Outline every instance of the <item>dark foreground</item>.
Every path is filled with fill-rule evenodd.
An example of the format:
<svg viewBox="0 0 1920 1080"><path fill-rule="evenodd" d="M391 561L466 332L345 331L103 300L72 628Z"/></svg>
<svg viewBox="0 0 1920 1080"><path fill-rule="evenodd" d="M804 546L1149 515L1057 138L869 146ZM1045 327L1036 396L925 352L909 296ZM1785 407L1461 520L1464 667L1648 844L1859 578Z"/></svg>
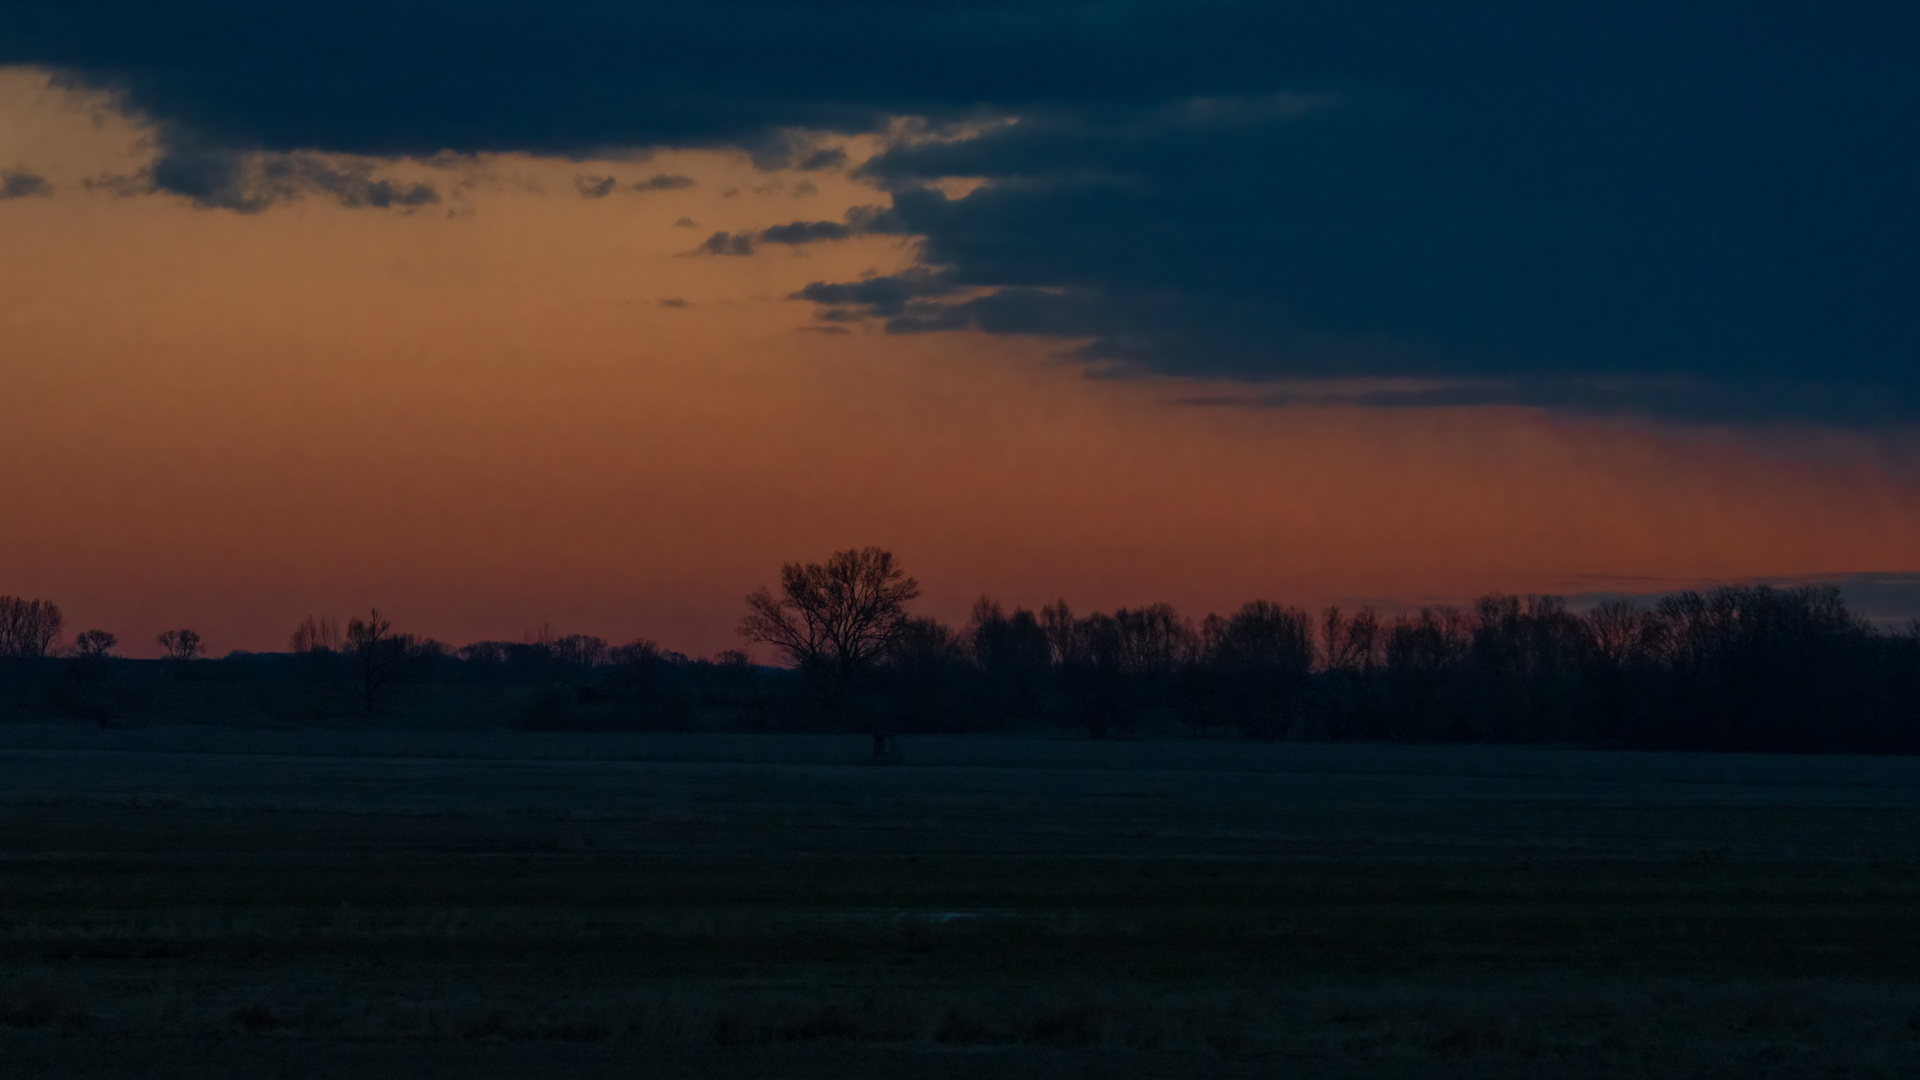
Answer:
<svg viewBox="0 0 1920 1080"><path fill-rule="evenodd" d="M912 739L902 767L866 767L860 740L830 737L427 735L0 727L0 1061L16 1076L693 1077L1700 1077L1920 1076L1920 760L1609 754L1571 751Z"/></svg>

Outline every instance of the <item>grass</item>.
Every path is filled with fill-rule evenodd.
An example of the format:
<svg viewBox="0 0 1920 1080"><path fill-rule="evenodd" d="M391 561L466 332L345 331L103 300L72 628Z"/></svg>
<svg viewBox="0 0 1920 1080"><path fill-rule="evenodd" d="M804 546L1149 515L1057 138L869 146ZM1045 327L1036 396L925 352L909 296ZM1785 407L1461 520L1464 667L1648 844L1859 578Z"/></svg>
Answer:
<svg viewBox="0 0 1920 1080"><path fill-rule="evenodd" d="M864 739L784 736L598 736L0 727L0 1056L33 1076L520 1075L795 1076L1912 1076L1920 1063L1920 761L1404 747L1124 744L973 738L907 740L907 766L866 767Z"/></svg>

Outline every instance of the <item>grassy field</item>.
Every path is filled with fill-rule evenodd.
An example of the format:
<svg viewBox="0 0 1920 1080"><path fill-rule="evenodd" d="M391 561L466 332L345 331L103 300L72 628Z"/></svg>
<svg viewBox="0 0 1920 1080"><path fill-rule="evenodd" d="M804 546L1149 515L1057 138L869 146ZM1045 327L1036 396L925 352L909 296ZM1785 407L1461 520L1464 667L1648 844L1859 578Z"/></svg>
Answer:
<svg viewBox="0 0 1920 1080"><path fill-rule="evenodd" d="M1168 1077L1920 1076L1920 760L1619 754L1567 750L911 738L902 766L869 767L854 737L358 733L192 728L116 730L0 725L0 1071L19 1076L263 1077L280 1076Z"/></svg>

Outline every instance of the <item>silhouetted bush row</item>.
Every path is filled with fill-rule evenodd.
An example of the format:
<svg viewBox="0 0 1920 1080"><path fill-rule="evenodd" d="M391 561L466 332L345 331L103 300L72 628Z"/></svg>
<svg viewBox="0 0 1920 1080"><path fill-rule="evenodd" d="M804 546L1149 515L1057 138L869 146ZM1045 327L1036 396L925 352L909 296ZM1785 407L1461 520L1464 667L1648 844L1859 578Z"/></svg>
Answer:
<svg viewBox="0 0 1920 1080"><path fill-rule="evenodd" d="M1010 612L983 598L964 629L904 615L890 624L884 644L851 663L817 650L787 668L756 666L740 651L696 661L643 640L619 647L585 634L455 648L394 633L384 620L304 623L288 653L141 661L114 658L95 640L54 656L59 616L53 605L1 598L5 715L118 722L240 719L618 730L1056 731L1102 737L1187 735L1268 739L1538 742L1645 748L1920 753L1920 627L1889 632L1852 615L1835 587L1753 587L1672 594L1650 609L1617 600L1577 613L1556 597L1485 596L1469 612L1441 606L1386 618L1369 609L1318 613L1261 601L1193 623L1165 604L1076 617L1064 603ZM911 578L897 592L911 600Z"/></svg>
<svg viewBox="0 0 1920 1080"><path fill-rule="evenodd" d="M875 708L892 709L904 728L1069 727L1094 735L1183 732L1263 738L1576 743L1625 747L1784 751L1920 752L1920 627L1886 633L1851 615L1835 587L1777 589L1760 586L1674 594L1650 609L1608 600L1582 615L1554 597L1487 596L1469 612L1443 607L1383 618L1371 610L1308 612L1256 600L1228 617L1209 616L1196 627L1165 604L1076 618L1063 604L1009 613L983 600L964 634L922 622L874 672Z"/></svg>

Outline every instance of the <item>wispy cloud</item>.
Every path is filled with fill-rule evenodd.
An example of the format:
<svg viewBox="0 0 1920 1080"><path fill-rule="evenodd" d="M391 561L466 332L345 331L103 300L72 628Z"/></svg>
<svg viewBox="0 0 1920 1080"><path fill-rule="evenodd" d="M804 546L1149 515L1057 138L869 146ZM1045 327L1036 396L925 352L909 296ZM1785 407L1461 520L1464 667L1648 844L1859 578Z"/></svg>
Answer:
<svg viewBox="0 0 1920 1080"><path fill-rule="evenodd" d="M731 256L748 256L754 254L755 244L752 236L747 234L738 234L725 231L717 231L709 236L701 245L698 251L708 255Z"/></svg>
<svg viewBox="0 0 1920 1080"><path fill-rule="evenodd" d="M16 167L0 172L0 200L6 200L30 197L44 197L52 194L52 186L46 178L23 167Z"/></svg>
<svg viewBox="0 0 1920 1080"><path fill-rule="evenodd" d="M683 190L695 187L697 182L690 177L672 174L657 174L632 184L635 190L644 191L664 191Z"/></svg>

